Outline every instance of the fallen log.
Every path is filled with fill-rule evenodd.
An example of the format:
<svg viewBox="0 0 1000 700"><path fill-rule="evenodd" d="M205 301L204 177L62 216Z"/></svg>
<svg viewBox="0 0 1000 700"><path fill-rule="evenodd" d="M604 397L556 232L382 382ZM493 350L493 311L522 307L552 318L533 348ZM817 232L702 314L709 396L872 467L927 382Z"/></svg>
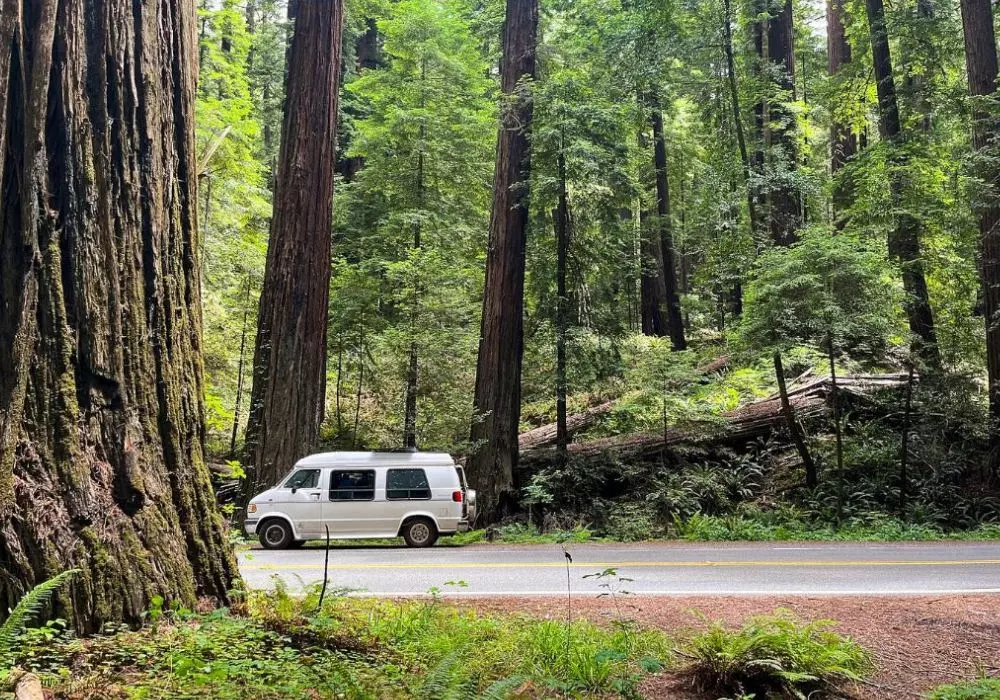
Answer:
<svg viewBox="0 0 1000 700"><path fill-rule="evenodd" d="M580 413L573 414L567 417L567 433L571 439L573 434L592 427L604 415L610 412L615 407L615 400L610 400L599 405L591 407ZM557 438L557 424L553 422L531 429L520 434L518 439L520 452L555 445ZM722 371L730 364L731 355L724 355L695 369L698 374L705 375Z"/></svg>
<svg viewBox="0 0 1000 700"><path fill-rule="evenodd" d="M774 395L725 413L714 420L690 421L656 433L645 433L617 436L570 444L567 448L572 455L593 456L608 452L639 458L652 457L671 447L686 444L742 445L768 435L784 422L780 398ZM832 390L832 385L829 375L812 380L788 391L788 399L797 420L803 421L825 416L829 410L828 400ZM907 384L907 375L903 374L885 375L850 375L837 379L838 390L845 395L863 396L880 389L901 387ZM529 467L533 461L545 461L546 450L536 449L523 453L521 463Z"/></svg>
<svg viewBox="0 0 1000 700"><path fill-rule="evenodd" d="M549 423L527 431L520 434L518 439L520 451L525 451L555 444L557 437L557 423ZM600 417L611 411L615 405L615 401L608 401L599 405L589 408L584 412L573 414L567 417L567 432L570 437L575 433L590 427L596 423Z"/></svg>

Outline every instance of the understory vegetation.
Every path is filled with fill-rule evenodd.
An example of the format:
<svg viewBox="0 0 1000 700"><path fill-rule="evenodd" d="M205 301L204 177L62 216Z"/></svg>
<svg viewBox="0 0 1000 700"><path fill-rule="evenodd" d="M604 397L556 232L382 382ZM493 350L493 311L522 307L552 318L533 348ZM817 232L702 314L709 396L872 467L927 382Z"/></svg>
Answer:
<svg viewBox="0 0 1000 700"><path fill-rule="evenodd" d="M539 619L518 615L481 613L444 603L435 591L426 599L400 602L344 597L340 591L324 592L317 585L293 596L277 578L273 592L241 592L236 607L197 612L155 600L140 629L110 626L95 636L79 637L60 619L37 626L19 626L16 633L0 638L0 670L36 673L57 699L210 697L217 700L324 698L412 698L420 700L586 697L640 697L640 685L658 675L668 674L684 680L702 697L717 697L716 692L769 692L791 697L865 678L873 669L869 653L853 641L834 632L830 621L804 623L785 611L753 619L737 631L699 617L703 632L679 632L676 639L621 616L597 624L575 616L571 598L562 618ZM65 582L65 577L45 584L29 596L33 606Z"/></svg>

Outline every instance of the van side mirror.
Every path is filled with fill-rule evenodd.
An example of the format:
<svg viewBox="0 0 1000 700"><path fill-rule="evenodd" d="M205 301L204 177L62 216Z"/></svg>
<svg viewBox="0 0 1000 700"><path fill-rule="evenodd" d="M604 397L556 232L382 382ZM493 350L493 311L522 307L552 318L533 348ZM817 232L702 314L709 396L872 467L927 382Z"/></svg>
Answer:
<svg viewBox="0 0 1000 700"><path fill-rule="evenodd" d="M291 489L291 493L294 494L297 492L298 488L297 486L293 486Z"/></svg>

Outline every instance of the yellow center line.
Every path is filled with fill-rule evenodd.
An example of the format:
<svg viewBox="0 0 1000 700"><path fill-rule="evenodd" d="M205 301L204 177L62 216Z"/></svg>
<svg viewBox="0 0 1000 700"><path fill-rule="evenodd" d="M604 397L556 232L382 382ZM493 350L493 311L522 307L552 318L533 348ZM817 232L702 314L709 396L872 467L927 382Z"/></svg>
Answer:
<svg viewBox="0 0 1000 700"><path fill-rule="evenodd" d="M635 567L658 568L768 567L881 567L904 566L912 567L935 566L1000 565L1000 559L981 559L977 560L924 560L870 561L866 560L832 561L817 560L813 561L686 561L664 562L639 561L635 562L574 562L568 566L576 569L631 568ZM485 562L445 563L370 563L338 564L331 561L330 569L449 569L453 568L476 569L521 568L566 568L565 562L505 562L489 563ZM323 564L246 564L240 568L247 570L300 570L323 569Z"/></svg>

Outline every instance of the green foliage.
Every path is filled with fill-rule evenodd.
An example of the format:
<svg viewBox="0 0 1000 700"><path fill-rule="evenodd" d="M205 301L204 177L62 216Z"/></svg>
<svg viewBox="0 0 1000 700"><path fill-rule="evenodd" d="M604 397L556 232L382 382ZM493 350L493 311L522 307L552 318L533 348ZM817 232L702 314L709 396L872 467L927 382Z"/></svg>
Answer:
<svg viewBox="0 0 1000 700"><path fill-rule="evenodd" d="M481 260L488 210L494 120L485 65L471 31L468 10L461 3L438 0L408 0L378 9L377 26L383 41L381 66L360 72L345 88L356 110L347 156L364 159L364 169L338 189L336 255L331 297L332 355L336 357L336 404L327 440L340 445L395 446L402 431L406 377L411 347L419 357L418 442L425 448L449 448L467 438L478 331L478 297L482 284Z"/></svg>
<svg viewBox="0 0 1000 700"><path fill-rule="evenodd" d="M1000 696L1000 678L981 678L977 680L941 686L928 693L928 700L997 700Z"/></svg>
<svg viewBox="0 0 1000 700"><path fill-rule="evenodd" d="M751 283L746 287L745 312L738 333L738 341L742 346L757 349L804 343L825 347L832 336L835 346L858 356L872 358L882 356L894 336L900 333L898 296L881 256L857 237L845 234L835 235L824 229L812 229L803 232L801 241L792 247L776 247L759 258Z"/></svg>
<svg viewBox="0 0 1000 700"><path fill-rule="evenodd" d="M81 571L78 569L70 569L36 586L22 598L0 626L0 674L4 674L12 666L19 651L19 642L29 625L43 613L60 588Z"/></svg>
<svg viewBox="0 0 1000 700"><path fill-rule="evenodd" d="M770 690L781 690L796 697L805 699L811 691L840 682L864 679L874 668L869 652L852 640L829 630L836 624L827 620L803 623L788 611L779 610L775 615L753 618L737 631L730 630L719 622L713 623L708 630L691 639L685 647L685 654L693 660L687 670L700 688L717 692L764 693Z"/></svg>

